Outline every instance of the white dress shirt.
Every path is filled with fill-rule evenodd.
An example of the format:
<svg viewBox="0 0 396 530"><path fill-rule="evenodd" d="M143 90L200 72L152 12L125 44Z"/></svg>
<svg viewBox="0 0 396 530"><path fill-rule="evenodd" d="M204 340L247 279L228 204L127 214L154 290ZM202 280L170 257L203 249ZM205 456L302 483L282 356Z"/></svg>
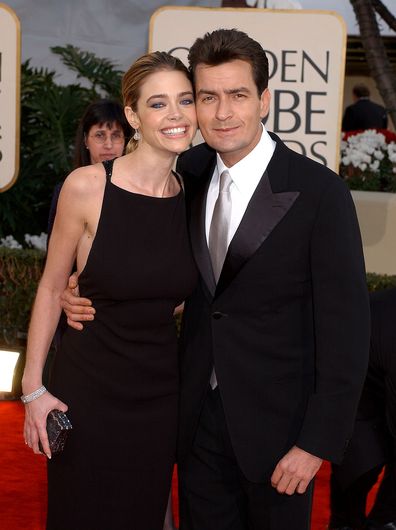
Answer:
<svg viewBox="0 0 396 530"><path fill-rule="evenodd" d="M209 232L214 208L219 192L219 176L227 168L231 176L232 182L230 189L232 208L228 232L227 245L228 247L241 221L256 188L274 152L276 144L269 135L263 126L262 134L258 143L250 153L237 163L230 168L225 165L217 152L217 163L208 189L206 205L205 227L207 242L209 241Z"/></svg>

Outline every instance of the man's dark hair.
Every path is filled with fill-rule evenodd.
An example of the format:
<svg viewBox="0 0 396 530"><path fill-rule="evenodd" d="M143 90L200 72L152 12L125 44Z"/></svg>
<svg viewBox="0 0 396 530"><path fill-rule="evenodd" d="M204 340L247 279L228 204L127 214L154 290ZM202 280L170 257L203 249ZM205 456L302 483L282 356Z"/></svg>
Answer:
<svg viewBox="0 0 396 530"><path fill-rule="evenodd" d="M368 87L364 84L358 84L353 87L353 94L358 98L364 97L368 97L370 96L370 92Z"/></svg>
<svg viewBox="0 0 396 530"><path fill-rule="evenodd" d="M206 33L203 38L196 39L189 52L188 57L190 69L194 76L197 65L202 64L210 66L215 66L235 60L242 60L247 62L251 65L255 82L259 97L268 85L268 59L261 45L243 32L235 29L219 29L210 33Z"/></svg>

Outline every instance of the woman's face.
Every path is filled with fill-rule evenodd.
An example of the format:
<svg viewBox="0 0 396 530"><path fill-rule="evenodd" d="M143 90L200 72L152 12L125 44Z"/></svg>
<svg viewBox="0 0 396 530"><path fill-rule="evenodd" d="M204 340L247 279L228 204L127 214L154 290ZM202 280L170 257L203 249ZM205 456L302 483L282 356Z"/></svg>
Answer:
<svg viewBox="0 0 396 530"><path fill-rule="evenodd" d="M195 107L192 86L186 75L179 71L169 70L162 70L149 75L142 84L140 88L140 95L137 105L137 109L134 113L130 107L126 107L126 115L133 128L138 128L142 138L141 145L173 153L180 153L189 147L196 132L197 126Z"/></svg>
<svg viewBox="0 0 396 530"><path fill-rule="evenodd" d="M113 122L110 126L103 124L97 124L92 126L86 136L85 141L86 146L89 151L92 164L122 156L125 144L125 139L122 127L117 122Z"/></svg>

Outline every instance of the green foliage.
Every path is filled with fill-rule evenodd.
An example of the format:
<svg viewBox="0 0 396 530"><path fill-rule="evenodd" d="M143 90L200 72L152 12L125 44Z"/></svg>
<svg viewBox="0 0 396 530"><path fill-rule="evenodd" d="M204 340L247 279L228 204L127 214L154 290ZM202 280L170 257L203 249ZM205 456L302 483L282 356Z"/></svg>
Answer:
<svg viewBox="0 0 396 530"><path fill-rule="evenodd" d="M393 163L387 158L382 160L380 166L380 171L376 172L368 170L367 169L363 171L358 168L352 168L352 172L350 166L345 166L341 164L339 172L340 176L345 179L348 185L351 190L372 191L390 192L395 193L396 191L396 173L393 172Z"/></svg>
<svg viewBox="0 0 396 530"><path fill-rule="evenodd" d="M67 66L78 73L78 77L86 80L83 86L77 83L66 85L58 85L55 80L56 73L43 68L32 68L29 60L22 64L21 83L21 152L19 177L15 185L4 193L0 193L0 238L11 234L19 241L23 241L24 233L37 234L47 231L47 221L50 202L55 184L65 178L72 168L73 146L78 123L87 105L93 101L102 97L115 99L119 96L121 73L109 60L97 58L94 54L81 51L75 47L69 45L63 48L58 46L52 50L59 55Z"/></svg>
<svg viewBox="0 0 396 530"><path fill-rule="evenodd" d="M369 291L376 291L396 287L396 275L382 275L374 273L367 273L367 283Z"/></svg>
<svg viewBox="0 0 396 530"><path fill-rule="evenodd" d="M77 78L86 78L91 84L91 90L95 93L100 89L115 99L120 98L121 80L123 73L121 70L116 69L116 65L108 59L98 59L93 53L81 51L80 49L71 45L64 47L52 47L51 51L61 57L63 63L72 70L77 73Z"/></svg>
<svg viewBox="0 0 396 530"><path fill-rule="evenodd" d="M11 346L15 345L18 335L23 334L27 331L28 323L30 316L31 308L37 287L42 272L45 256L44 252L31 249L18 250L5 248L0 247L0 341L8 344Z"/></svg>

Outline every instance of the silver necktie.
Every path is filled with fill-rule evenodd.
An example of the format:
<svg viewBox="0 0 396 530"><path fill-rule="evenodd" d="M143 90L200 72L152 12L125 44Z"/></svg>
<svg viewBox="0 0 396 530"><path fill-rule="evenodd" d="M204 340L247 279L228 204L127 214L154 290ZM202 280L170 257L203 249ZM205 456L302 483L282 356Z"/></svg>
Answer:
<svg viewBox="0 0 396 530"><path fill-rule="evenodd" d="M228 231L231 214L232 203L231 201L230 188L232 181L230 174L226 169L220 174L219 187L219 193L214 208L209 233L209 251L211 258L214 275L217 283L221 273L228 247L227 243L228 237ZM214 366L210 378L210 385L213 390L217 387L217 379Z"/></svg>
<svg viewBox="0 0 396 530"><path fill-rule="evenodd" d="M228 247L227 241L228 237L228 230L230 221L232 204L231 201L230 188L232 181L230 174L226 169L220 174L219 187L219 193L214 208L209 233L209 251L211 258L214 275L217 284L223 265Z"/></svg>

